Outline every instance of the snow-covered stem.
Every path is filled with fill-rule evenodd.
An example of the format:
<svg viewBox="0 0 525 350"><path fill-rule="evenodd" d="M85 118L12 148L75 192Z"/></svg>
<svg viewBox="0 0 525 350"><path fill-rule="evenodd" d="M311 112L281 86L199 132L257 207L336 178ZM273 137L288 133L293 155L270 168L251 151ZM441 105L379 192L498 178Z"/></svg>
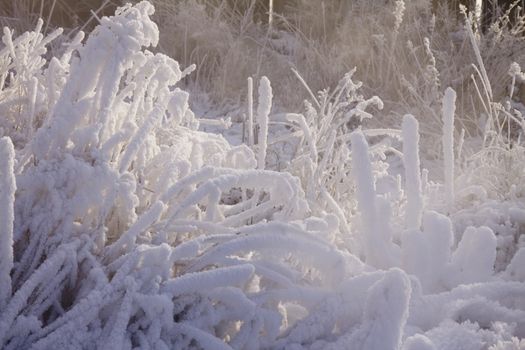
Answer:
<svg viewBox="0 0 525 350"><path fill-rule="evenodd" d="M271 33L273 27L274 11L274 1L272 0L268 0L268 8L269 6L268 15L268 29Z"/></svg>
<svg viewBox="0 0 525 350"><path fill-rule="evenodd" d="M38 80L34 76L32 80L31 78L30 93L30 108L28 120L28 129L29 139L31 139L33 135L34 121L35 116L36 102L38 86Z"/></svg>
<svg viewBox="0 0 525 350"><path fill-rule="evenodd" d="M9 137L4 137L0 139L0 310L3 310L11 296L12 290L12 283L10 275L13 265L13 236L14 214L14 206L16 186L16 182L14 174L14 162L15 154L13 145Z"/></svg>
<svg viewBox="0 0 525 350"><path fill-rule="evenodd" d="M457 158L460 162L461 161L463 148L464 143L465 139L465 129L461 129L460 137L459 138L458 142L456 160Z"/></svg>
<svg viewBox="0 0 525 350"><path fill-rule="evenodd" d="M121 159L120 168L121 173L125 172L130 166L134 158L148 135L160 121L165 106L159 106L157 105L150 113L145 121L142 126L130 141Z"/></svg>
<svg viewBox="0 0 525 350"><path fill-rule="evenodd" d="M391 254L389 251L389 242L385 232L379 232L376 220L380 219L377 214L376 196L376 192L370 157L368 144L362 132L359 130L351 133L352 155L352 173L356 186L356 195L363 228L363 241L367 264L378 267L388 267L391 262Z"/></svg>
<svg viewBox="0 0 525 350"><path fill-rule="evenodd" d="M351 135L352 149L352 172L356 187L359 210L362 216L365 235L370 236L374 236L375 216L375 199L376 195L375 190L374 178L372 171L371 163L368 152L368 144L364 136L361 131L356 131ZM371 249L373 247L367 247Z"/></svg>
<svg viewBox="0 0 525 350"><path fill-rule="evenodd" d="M248 85L247 102L247 113L248 119L247 124L248 140L248 144L250 147L253 146L254 142L253 115L253 81L252 77L248 77L247 81Z"/></svg>
<svg viewBox="0 0 525 350"><path fill-rule="evenodd" d="M254 267L249 264L244 264L231 267L214 269L215 270L196 273L188 273L181 277L170 281L166 283L162 286L162 292L167 293L171 296L179 296L185 294L218 287L225 287L235 285L240 285L247 282L247 280L254 274Z"/></svg>
<svg viewBox="0 0 525 350"><path fill-rule="evenodd" d="M292 68L291 70L297 78L305 88L314 102L319 109L321 106L316 96L310 88L304 79L296 69Z"/></svg>
<svg viewBox="0 0 525 350"><path fill-rule="evenodd" d="M405 189L407 200L405 216L406 226L407 229L420 229L423 209L423 201L419 153L419 124L415 117L411 115L405 115L402 122L403 144L403 158L405 170Z"/></svg>
<svg viewBox="0 0 525 350"><path fill-rule="evenodd" d="M258 141L259 143L258 148L258 152L257 165L258 169L264 169L265 165L267 149L268 127L269 120L269 116L271 111L272 103L272 90L269 79L267 77L263 76L260 81L259 88L259 95L257 113L257 119L259 127Z"/></svg>
<svg viewBox="0 0 525 350"><path fill-rule="evenodd" d="M465 26L471 44L474 51L477 62L481 71L481 77L485 88L489 98L489 102L492 101L493 94L490 82L481 54L480 50L479 45L474 34L472 30L472 23L469 17L467 15Z"/></svg>
<svg viewBox="0 0 525 350"><path fill-rule="evenodd" d="M300 128L302 132L304 137L304 141L306 141L308 145L310 152L310 157L314 164L317 164L318 160L318 153L316 144L316 140L312 137L312 133L305 119L304 115L300 114L291 113L287 113L285 116L286 120L296 123Z"/></svg>
<svg viewBox="0 0 525 350"><path fill-rule="evenodd" d="M117 253L122 253L119 249L126 249L130 250L134 243L138 235L142 233L149 227L156 222L162 213L165 209L165 205L160 201L158 201L151 206L150 209L139 217L132 227L131 227L124 233L120 237L113 245L109 246L108 253L109 256L118 256Z"/></svg>
<svg viewBox="0 0 525 350"><path fill-rule="evenodd" d="M444 170L445 190L446 200L449 206L450 207L454 202L454 118L455 112L456 92L450 87L446 89L443 99L442 111L443 119L443 128L442 141L444 164Z"/></svg>

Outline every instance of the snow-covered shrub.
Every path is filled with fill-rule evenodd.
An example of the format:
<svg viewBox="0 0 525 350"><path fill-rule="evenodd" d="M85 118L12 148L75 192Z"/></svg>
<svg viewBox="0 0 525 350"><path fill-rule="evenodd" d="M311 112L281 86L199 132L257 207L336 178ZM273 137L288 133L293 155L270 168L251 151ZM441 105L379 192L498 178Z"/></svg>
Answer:
<svg viewBox="0 0 525 350"><path fill-rule="evenodd" d="M459 205L450 195L455 185L452 124L455 100L445 96L444 105L444 118L448 120L444 129L444 149L449 153L446 168L447 185L428 183L425 170L421 173L418 154L418 123L413 116L404 116L402 133L395 130L367 129L350 132L333 127L341 124L330 119L338 114L316 113L315 108L307 104L315 120L321 120L320 125L330 125L333 136L315 138L319 129L315 124L308 125L307 119L300 115L288 114L283 117L296 122L292 135L299 137L298 152L289 169L303 179L304 184L315 189L305 193L314 193L312 209L320 212L331 211L352 223L348 226L340 224L341 235L334 239L337 246L350 251L364 260L368 266L383 268L398 266L418 280L411 288L418 292L410 297L414 304L424 305L425 295L462 288L466 284L503 280L520 281L522 277L517 264L521 261L522 251L515 253L520 246L511 242L522 241L518 227L521 216L519 207L511 204L506 214L513 213L509 233L501 231L495 222L483 213L453 213L454 225L450 218L436 212L426 211L421 219L425 206L448 212ZM451 306L448 316L440 315L441 319L468 320L473 324L464 328L453 322L425 326L422 320L409 319L407 328L416 327L418 333L425 329L430 330L429 338L419 336L407 338L406 348L418 346L447 349L453 346L463 346L486 342L493 344L497 327L482 335L476 325L489 324L501 318L518 320L523 313L522 307L514 303L502 306L500 296L494 296L498 301L491 301L496 309L502 307L501 312L473 313L460 306ZM327 179L337 177L335 184L343 186L329 189L335 193L323 207L323 196L328 191L323 178L307 177L319 165L318 158L331 156L323 168L341 167L337 170L320 172ZM335 111L341 105L350 107L349 115L356 114L359 104L345 94L342 100L325 104ZM405 166L405 183L403 187L391 174L395 173L399 155ZM333 143L336 135L351 143L341 142L335 147L320 146L317 142ZM352 347L343 342L347 335L342 335L332 345L336 348ZM502 282L502 289L524 288L519 284ZM327 343L310 340L312 348L328 348ZM401 135L403 143L403 154L394 149ZM466 297L475 306L478 291ZM328 318L314 321L333 327ZM470 337L468 341L460 341L461 333ZM358 344L354 333L349 344ZM339 159L333 156L346 151L345 156ZM457 340L445 340L457 332ZM348 197L342 200L341 194L348 190ZM385 344L381 344L371 348L387 348ZM374 141L370 146L365 136ZM316 98L312 96L316 105L321 105ZM406 220L399 220L398 214L404 216ZM450 90L446 95L453 95L454 91ZM350 231L351 239L344 233ZM347 178L348 171L354 175ZM392 210L398 215L391 216ZM341 101L349 101L348 106ZM311 330L305 334L314 334Z"/></svg>
<svg viewBox="0 0 525 350"><path fill-rule="evenodd" d="M0 122L0 134L8 134L18 148L23 146L33 134L36 126L42 125L42 116L48 113L49 106L46 102L46 94L52 94L49 98L53 103L53 94L60 85L62 76L60 71L52 71L58 70L61 61L55 58L47 71L52 73L44 75L43 68L48 62L42 57L46 52L46 46L53 40L61 34L62 30L58 29L45 37L40 32L44 22L40 20L37 24L35 31L25 33L15 39L13 37L13 32L8 28L4 28L2 39L3 46L0 52L0 110L3 116ZM68 49L62 58L62 62L69 59L70 52ZM81 35L72 41L70 48L74 48L76 43Z"/></svg>
<svg viewBox="0 0 525 350"><path fill-rule="evenodd" d="M355 188L349 173L351 160L349 146L352 131L365 120L373 116L367 111L374 107L381 109L383 105L381 100L377 96L367 99L358 93L362 83L353 81L354 69L345 75L334 91L323 90L316 97L305 84L311 96L312 102L305 102L305 114L286 113L275 116L273 120L283 123L291 128L293 135L284 135L281 140L293 143L295 150L286 169L300 178L305 188L305 192L314 212L331 212L337 215L341 230L349 235L350 231L347 219L355 205ZM377 131L371 129L371 134ZM379 145L379 152L383 151Z"/></svg>
<svg viewBox="0 0 525 350"><path fill-rule="evenodd" d="M15 140L16 158L9 138L2 139L2 248L2 285L0 343L6 348L137 347L227 347L222 338L235 347L266 347L278 335L283 318L278 286L293 299L303 284L333 285L345 275L344 256L315 234L287 221L304 218L309 209L298 181L288 174L254 169L255 156L246 146L231 148L222 137L195 131L198 121L188 107L188 95L174 86L189 70L181 71L176 61L140 48L156 44L159 32L149 17L154 9L146 2L120 9L115 17L105 18L83 45L78 37L63 57L46 63L41 57L46 41L37 30L11 42L10 32L5 31L4 74L10 78L3 86L4 105L8 106L17 90L27 91L28 99L15 101L23 106L2 119L5 134ZM17 60L19 56L28 59L22 66ZM16 176L17 195L13 202ZM265 223L273 217L277 223Z"/></svg>

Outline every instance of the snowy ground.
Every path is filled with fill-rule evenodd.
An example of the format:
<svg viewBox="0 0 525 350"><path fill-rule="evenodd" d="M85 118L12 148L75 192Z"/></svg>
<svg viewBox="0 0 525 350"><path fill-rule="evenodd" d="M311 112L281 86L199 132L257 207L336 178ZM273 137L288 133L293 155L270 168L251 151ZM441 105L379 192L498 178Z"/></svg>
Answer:
<svg viewBox="0 0 525 350"><path fill-rule="evenodd" d="M405 115L401 130L356 128L363 118L373 118L369 110L383 106L379 97L362 97L350 72L334 91L314 95L304 111L272 113L272 84L266 77L254 83L255 104L246 110L244 144L240 122L225 130L225 124L206 121L188 107L188 94L175 86L189 71L167 56L146 50L158 41L158 29L150 19L153 9L148 2L121 9L114 18L103 18L100 26L86 39L74 37L63 56L44 60L45 46L59 33L43 38L39 29L16 38L4 30L4 48L0 52L0 102L2 137L0 141L0 342L2 349L395 349L416 350L525 349L525 243L522 232L525 222L525 206L517 183L507 198L495 198L467 167L457 163L458 142L453 136L455 92L447 89L443 103L443 183L430 182L428 172L420 167L418 119ZM230 142L216 131L224 130Z"/></svg>

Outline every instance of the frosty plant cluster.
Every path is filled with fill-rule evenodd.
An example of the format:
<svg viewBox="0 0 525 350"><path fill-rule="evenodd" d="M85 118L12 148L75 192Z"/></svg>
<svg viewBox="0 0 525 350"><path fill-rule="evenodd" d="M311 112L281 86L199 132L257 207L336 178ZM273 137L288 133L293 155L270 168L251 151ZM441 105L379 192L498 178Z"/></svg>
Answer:
<svg viewBox="0 0 525 350"><path fill-rule="evenodd" d="M364 100L348 74L335 95L323 94L310 105L306 114L287 114L283 118L293 125L291 138L300 138L295 158L284 172L265 169L272 96L270 80L261 78L255 123L259 124L259 143L232 147L222 136L198 131L199 120L188 106L188 94L175 86L193 67L182 69L172 58L146 50L158 42L158 27L149 19L154 8L147 2L121 7L113 17L106 17L86 40L78 33L59 57L45 58L46 45L61 33L42 36L41 26L16 38L5 28L0 56L0 212L0 346L4 349L78 349L82 348L139 349L445 349L448 345L479 344L499 349L518 349L525 334L524 276L525 249L517 250L511 262L497 273L493 269L498 240L489 227L468 227L457 244L449 217L425 209L429 185L419 168L417 119L406 115L402 130L352 130L347 123L351 118L372 117L364 110L380 99ZM385 134L403 141L403 151L397 151L404 163L406 186L389 174L385 157L395 144L368 144L367 138ZM397 222L393 213L402 213L403 222ZM328 122L339 126L331 132Z"/></svg>

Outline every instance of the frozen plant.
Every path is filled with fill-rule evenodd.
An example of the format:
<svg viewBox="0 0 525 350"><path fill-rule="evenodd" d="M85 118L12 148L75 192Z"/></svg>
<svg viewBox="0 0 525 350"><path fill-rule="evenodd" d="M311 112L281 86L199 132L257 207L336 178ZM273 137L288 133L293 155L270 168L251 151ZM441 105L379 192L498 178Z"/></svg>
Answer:
<svg viewBox="0 0 525 350"><path fill-rule="evenodd" d="M406 212L406 223L407 229L419 229L422 217L423 199L419 153L419 126L417 121L413 115L404 115L402 126L403 140L403 161L405 170L406 194L407 199Z"/></svg>
<svg viewBox="0 0 525 350"><path fill-rule="evenodd" d="M259 98L257 112L257 117L259 129L258 142L259 140L258 161L258 169L264 169L265 167L267 149L268 129L269 117L271 109L272 103L272 91L271 87L270 82L267 77L262 77L260 81L259 90Z"/></svg>
<svg viewBox="0 0 525 350"><path fill-rule="evenodd" d="M10 138L4 137L0 139L0 178L2 178L2 182L0 186L0 222L3 224L0 227L0 240L2 248L0 252L0 286L0 308L4 308L12 293L12 285L10 273L13 267L13 236L14 210L13 206L16 187L14 172L14 157L15 159L14 149Z"/></svg>
<svg viewBox="0 0 525 350"><path fill-rule="evenodd" d="M349 274L348 257L330 244L328 238L336 229L333 218L308 218L310 210L298 179L287 173L256 169L256 155L246 146L232 147L220 136L197 131L198 120L188 106L188 95L174 86L190 69L182 71L176 61L142 48L156 44L159 32L149 17L154 10L148 2L122 8L112 18L105 17L83 45L77 40L65 57L38 66L36 76L49 78L42 93L21 121L31 120L39 109L40 121L34 123L34 136L13 147L8 137L2 139L0 163L3 181L1 203L3 252L1 260L2 296L0 323L0 345L7 349L30 347L37 349L84 347L113 348L148 347L187 348L197 344L204 348L268 348L297 315L294 309L306 309L326 295L323 288L336 286ZM263 81L259 116L263 124L271 106L269 81ZM11 81L16 81L18 72L14 67ZM292 303L288 312L282 303ZM17 133L6 128L9 137Z"/></svg>
<svg viewBox="0 0 525 350"><path fill-rule="evenodd" d="M443 126L442 147L443 147L445 190L449 207L453 205L454 201L454 156L454 120L456 96L455 91L451 88L448 87L443 98Z"/></svg>
<svg viewBox="0 0 525 350"><path fill-rule="evenodd" d="M316 97L296 71L297 76L311 95L311 101L305 102L306 109L304 114L288 113L276 116L278 120L292 127L293 134L283 139L291 143L295 142L295 153L286 169L300 178L305 188L305 193L315 212L333 212L339 219L340 229L346 235L350 235L350 226L348 222L348 217L355 205L354 189L350 172L351 167L350 146L350 133L365 120L373 118L369 110L373 108L381 109L383 105L381 100L376 96L367 99L361 95L359 90L362 84L353 80L355 68L343 77L334 91L322 90ZM384 130L377 133L381 135L389 132ZM364 130L365 134L374 130ZM379 147L379 153L383 148Z"/></svg>
<svg viewBox="0 0 525 350"><path fill-rule="evenodd" d="M362 120L372 118L372 105L382 107L378 97L364 98L349 73L336 90L314 95L304 114L288 113L272 116L272 120L292 127L281 138L295 145L297 152L283 172L263 167L265 156L245 145L233 147L220 135L199 131L200 120L189 107L189 94L176 86L194 67L183 69L171 58L147 50L157 42L159 31L150 18L154 8L146 1L120 8L113 17L102 17L100 25L83 43L82 34L70 42L62 57L43 59L44 49L32 51L32 43L44 40L37 31L12 40L9 30L4 37L10 49L0 52L9 63L2 91L2 125L7 126L0 141L0 282L0 346L4 349L143 348L178 349L334 349L354 347L372 349L436 349L514 345L525 333L524 282L520 267L523 261L523 248L507 252L509 257L494 268L502 242L494 228L498 223L480 223L465 215L465 224L427 209L429 181L419 169L417 121L407 116L403 129L367 129ZM258 116L262 131L259 144L272 136L266 126L272 105L269 79L261 79ZM525 222L523 210L514 204L508 210L515 222ZM29 65L17 64L20 53ZM406 167L396 175L396 164ZM25 98L15 99L17 89Z"/></svg>
<svg viewBox="0 0 525 350"><path fill-rule="evenodd" d="M358 205L358 209L361 215L363 231L364 245L367 264L377 267L386 268L396 264L395 251L389 235L389 230L381 230L380 221L388 218L381 218L378 210L378 206L381 201L376 198L375 180L372 171L369 156L368 145L364 136L360 131L356 131L351 134L352 150L352 171L356 187L356 193Z"/></svg>

